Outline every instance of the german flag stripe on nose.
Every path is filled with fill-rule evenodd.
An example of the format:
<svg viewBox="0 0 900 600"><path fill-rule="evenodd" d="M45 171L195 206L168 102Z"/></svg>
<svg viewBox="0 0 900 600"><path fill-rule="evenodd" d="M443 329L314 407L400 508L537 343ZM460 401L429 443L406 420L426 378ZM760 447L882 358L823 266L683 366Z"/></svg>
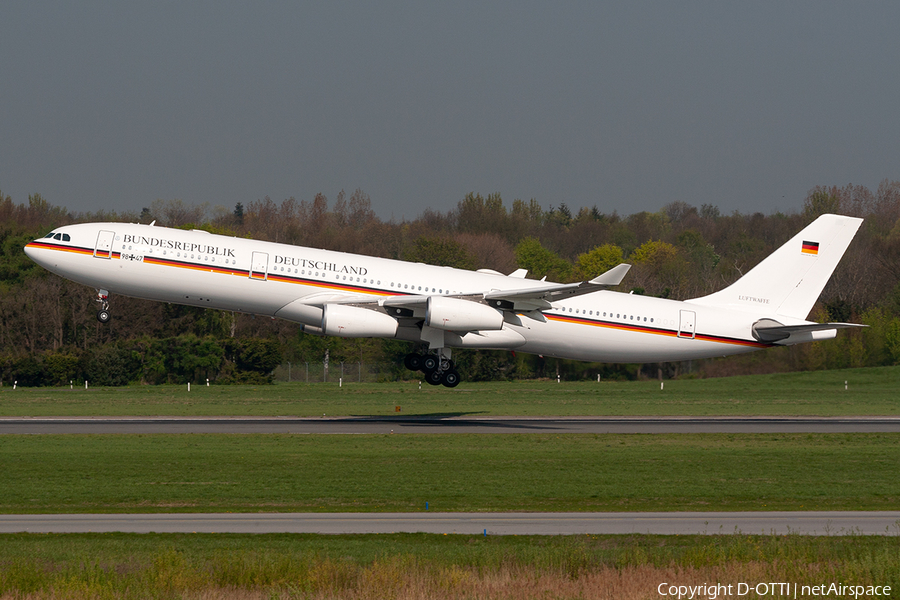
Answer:
<svg viewBox="0 0 900 600"><path fill-rule="evenodd" d="M810 241L803 241L802 246L802 253L813 255L817 255L819 248L819 243Z"/></svg>

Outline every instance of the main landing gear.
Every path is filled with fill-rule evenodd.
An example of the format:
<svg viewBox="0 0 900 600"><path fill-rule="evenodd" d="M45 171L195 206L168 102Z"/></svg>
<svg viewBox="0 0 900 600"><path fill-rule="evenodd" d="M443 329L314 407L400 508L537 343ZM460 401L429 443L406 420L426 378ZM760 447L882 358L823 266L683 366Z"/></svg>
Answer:
<svg viewBox="0 0 900 600"><path fill-rule="evenodd" d="M414 371L422 371L425 377L425 381L431 385L443 385L450 388L455 387L460 383L460 376L454 367L453 361L449 357L442 354L428 354L410 353L405 356L404 363L407 369Z"/></svg>
<svg viewBox="0 0 900 600"><path fill-rule="evenodd" d="M98 294L96 300L100 305L100 309L97 313L97 318L100 323L105 324L109 322L111 318L111 315L109 310L108 291L106 290L98 290Z"/></svg>

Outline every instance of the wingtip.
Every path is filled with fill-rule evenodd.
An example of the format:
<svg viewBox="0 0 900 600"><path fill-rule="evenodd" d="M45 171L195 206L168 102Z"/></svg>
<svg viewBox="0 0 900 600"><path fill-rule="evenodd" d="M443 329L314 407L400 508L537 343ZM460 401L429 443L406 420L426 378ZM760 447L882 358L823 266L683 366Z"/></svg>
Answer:
<svg viewBox="0 0 900 600"><path fill-rule="evenodd" d="M598 276L590 281L591 284L609 286L614 286L619 284L624 278L627 273L631 268L631 264L622 263Z"/></svg>

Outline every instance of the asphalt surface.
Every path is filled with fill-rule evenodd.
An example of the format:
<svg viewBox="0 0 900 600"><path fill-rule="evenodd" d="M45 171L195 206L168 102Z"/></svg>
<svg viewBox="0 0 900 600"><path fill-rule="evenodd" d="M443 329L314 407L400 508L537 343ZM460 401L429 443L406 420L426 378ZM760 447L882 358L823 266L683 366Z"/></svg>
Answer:
<svg viewBox="0 0 900 600"><path fill-rule="evenodd" d="M46 533L105 532L162 533L291 533L348 534L415 532L444 534L495 535L676 534L757 534L774 535L793 534L816 535L900 535L900 511L886 512L775 512L643 513L316 513L138 514L0 515L0 533L23 532Z"/></svg>
<svg viewBox="0 0 900 600"><path fill-rule="evenodd" d="M268 434L277 433L300 434L346 434L509 433L755 433L849 433L900 432L900 417L688 417L680 416L658 417L482 417L441 415L405 417L179 417L45 417L23 418L0 417L0 434L164 434L197 433Z"/></svg>

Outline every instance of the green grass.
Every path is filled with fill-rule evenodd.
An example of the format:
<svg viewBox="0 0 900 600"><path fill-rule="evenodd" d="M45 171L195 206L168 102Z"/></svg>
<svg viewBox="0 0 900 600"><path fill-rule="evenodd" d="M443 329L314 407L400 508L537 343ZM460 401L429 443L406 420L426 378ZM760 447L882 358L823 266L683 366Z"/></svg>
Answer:
<svg viewBox="0 0 900 600"><path fill-rule="evenodd" d="M0 436L0 512L417 511L426 506L439 511L876 510L896 509L900 501L900 435L894 434L525 435L373 435L361 436L275 435L82 435ZM296 598L473 597L516 598L657 597L657 582L694 585L704 582L787 581L813 585L832 582L900 587L900 557L894 537L716 536L493 536L377 535L364 536L264 535L0 534L0 597L61 598ZM395 415L394 406L402 406L402 414L569 415L897 415L900 367L667 382L662 392L658 382L568 382L465 383L453 390L403 383L365 385L297 384L251 387L144 386L89 390L0 388L0 415Z"/></svg>
<svg viewBox="0 0 900 600"><path fill-rule="evenodd" d="M415 511L419 510L460 511L881 510L896 509L900 500L900 434L836 434L510 435L401 435L70 435L0 436L0 455L3 461L0 513L76 512L375 511Z"/></svg>
<svg viewBox="0 0 900 600"><path fill-rule="evenodd" d="M469 597L513 598L530 597L652 597L661 582L685 585L770 581L815 585L834 581L856 585L890 585L894 591L900 587L900 559L895 538L876 536L807 537L803 536L623 536L495 537L413 534L338 536L300 535L150 534L74 534L60 535L0 534L0 597L61 598L170 598L193 597L244 598L251 592L274 598L338 597L342 598Z"/></svg>
<svg viewBox="0 0 900 600"><path fill-rule="evenodd" d="M190 393L185 386L138 386L90 389L0 387L0 416L231 415L287 415L298 416L395 415L395 407L400 406L403 415L453 414L478 415L760 415L900 415L900 366L707 379L666 381L664 391L657 381L619 382L573 382L537 381L476 383L464 382L456 389L429 386L415 381L382 384L282 383L269 386L192 386Z"/></svg>

